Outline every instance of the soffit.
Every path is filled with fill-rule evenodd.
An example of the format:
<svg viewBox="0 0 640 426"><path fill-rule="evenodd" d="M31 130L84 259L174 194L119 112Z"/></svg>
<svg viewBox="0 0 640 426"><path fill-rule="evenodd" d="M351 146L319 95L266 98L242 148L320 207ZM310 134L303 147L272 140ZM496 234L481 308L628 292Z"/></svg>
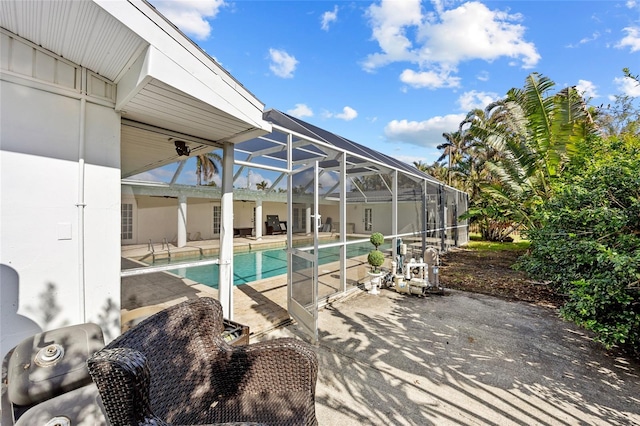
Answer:
<svg viewBox="0 0 640 426"><path fill-rule="evenodd" d="M122 72L133 62L147 44L143 39L130 30L92 1L21 1L3 0L0 10L0 26L64 58L89 69L112 81L117 81Z"/></svg>
<svg viewBox="0 0 640 426"><path fill-rule="evenodd" d="M70 0L38 1L2 0L0 11L0 26L25 39L96 73L117 84L117 99L115 109L122 113L123 118L147 127L144 132L123 128L121 140L123 178L176 160L175 146L168 142L167 134L179 134L183 140L194 141L193 152L213 149L226 140L233 143L268 133L272 127L262 119L263 105L228 73L146 2L137 0L103 1L76 1ZM152 136L153 128L158 129L158 135Z"/></svg>
<svg viewBox="0 0 640 426"><path fill-rule="evenodd" d="M175 145L176 140L185 141L191 152L190 157L209 152L221 146L212 141L202 140L190 135L155 127L140 123L123 120L121 128L121 138L123 142L121 149L121 175L125 178L175 162L189 158L177 155Z"/></svg>

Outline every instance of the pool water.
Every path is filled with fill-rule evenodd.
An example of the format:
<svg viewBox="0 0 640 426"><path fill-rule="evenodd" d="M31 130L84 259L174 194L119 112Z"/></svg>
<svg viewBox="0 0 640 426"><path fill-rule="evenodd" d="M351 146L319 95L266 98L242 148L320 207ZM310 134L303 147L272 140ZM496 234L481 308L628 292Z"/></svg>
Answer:
<svg viewBox="0 0 640 426"><path fill-rule="evenodd" d="M283 248L278 249L251 251L234 254L234 285L236 286L267 278L286 274L288 269L287 260L287 251ZM195 281L217 289L219 276L218 265L208 265L188 268L180 268L168 271L182 277ZM320 265L339 261L340 247L331 247L329 248L320 248L318 261ZM372 248L371 244L369 242L347 245L347 258L351 258L366 255ZM156 265L168 262L163 260L155 263ZM190 259L180 259L175 262L183 262ZM191 259L191 260L204 259L204 258ZM379 248L384 249L385 245Z"/></svg>

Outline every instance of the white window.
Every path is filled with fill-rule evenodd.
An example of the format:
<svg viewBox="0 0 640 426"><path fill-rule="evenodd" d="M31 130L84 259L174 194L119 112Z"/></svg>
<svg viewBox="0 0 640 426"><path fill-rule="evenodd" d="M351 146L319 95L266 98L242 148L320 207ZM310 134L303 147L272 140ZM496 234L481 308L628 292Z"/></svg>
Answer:
<svg viewBox="0 0 640 426"><path fill-rule="evenodd" d="M300 209L296 208L294 208L293 211L293 222L292 227L295 231L296 230L300 229Z"/></svg>
<svg viewBox="0 0 640 426"><path fill-rule="evenodd" d="M129 240L133 239L133 204L121 204L121 240Z"/></svg>
<svg viewBox="0 0 640 426"><path fill-rule="evenodd" d="M218 234L220 233L221 221L221 206L217 205L213 205L213 234Z"/></svg>
<svg viewBox="0 0 640 426"><path fill-rule="evenodd" d="M364 211L364 227L365 231L372 231L373 227L372 209L370 208L365 208Z"/></svg>
<svg viewBox="0 0 640 426"><path fill-rule="evenodd" d="M301 212L301 222L300 229L305 229L306 227L306 223L307 217L306 219L307 213L307 209L305 208L303 208L298 210L302 211Z"/></svg>

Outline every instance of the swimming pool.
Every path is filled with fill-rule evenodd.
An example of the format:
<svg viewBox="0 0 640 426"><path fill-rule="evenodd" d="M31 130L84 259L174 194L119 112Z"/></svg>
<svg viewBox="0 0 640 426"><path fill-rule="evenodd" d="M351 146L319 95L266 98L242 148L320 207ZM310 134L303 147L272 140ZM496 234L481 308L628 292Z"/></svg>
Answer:
<svg viewBox="0 0 640 426"><path fill-rule="evenodd" d="M288 269L286 248L278 248L280 249L260 250L238 253L234 253L234 285L236 286L271 277L286 274ZM219 276L218 265L209 265L187 268L180 268L168 271L182 277L195 281L217 289ZM320 265L339 261L340 247L320 248L318 261ZM347 259L368 254L373 246L368 242L347 245ZM158 260L153 265L167 264L172 262L165 260ZM175 262L182 262L189 260L205 259L207 257L200 257L191 259L180 259ZM391 244L386 244L387 249ZM384 245L379 249L385 249Z"/></svg>

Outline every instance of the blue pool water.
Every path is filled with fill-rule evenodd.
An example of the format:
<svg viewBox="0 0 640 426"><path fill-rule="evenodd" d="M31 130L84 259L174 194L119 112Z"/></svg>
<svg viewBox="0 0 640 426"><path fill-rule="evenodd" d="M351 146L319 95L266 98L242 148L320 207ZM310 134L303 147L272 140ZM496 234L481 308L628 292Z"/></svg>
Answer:
<svg viewBox="0 0 640 426"><path fill-rule="evenodd" d="M249 283L258 280L286 274L288 269L287 260L287 253L285 249L276 249L252 251L234 254L234 285L236 286ZM177 275L206 285L218 289L218 265L208 265L189 268L181 268L169 271ZM320 248L319 259L319 265L339 261L339 247ZM351 258L367 254L372 248L371 244L369 242L347 245L347 257ZM175 262L183 262L190 259L180 259ZM154 264L162 264L164 261L159 261ZM379 249L385 249L384 245Z"/></svg>

